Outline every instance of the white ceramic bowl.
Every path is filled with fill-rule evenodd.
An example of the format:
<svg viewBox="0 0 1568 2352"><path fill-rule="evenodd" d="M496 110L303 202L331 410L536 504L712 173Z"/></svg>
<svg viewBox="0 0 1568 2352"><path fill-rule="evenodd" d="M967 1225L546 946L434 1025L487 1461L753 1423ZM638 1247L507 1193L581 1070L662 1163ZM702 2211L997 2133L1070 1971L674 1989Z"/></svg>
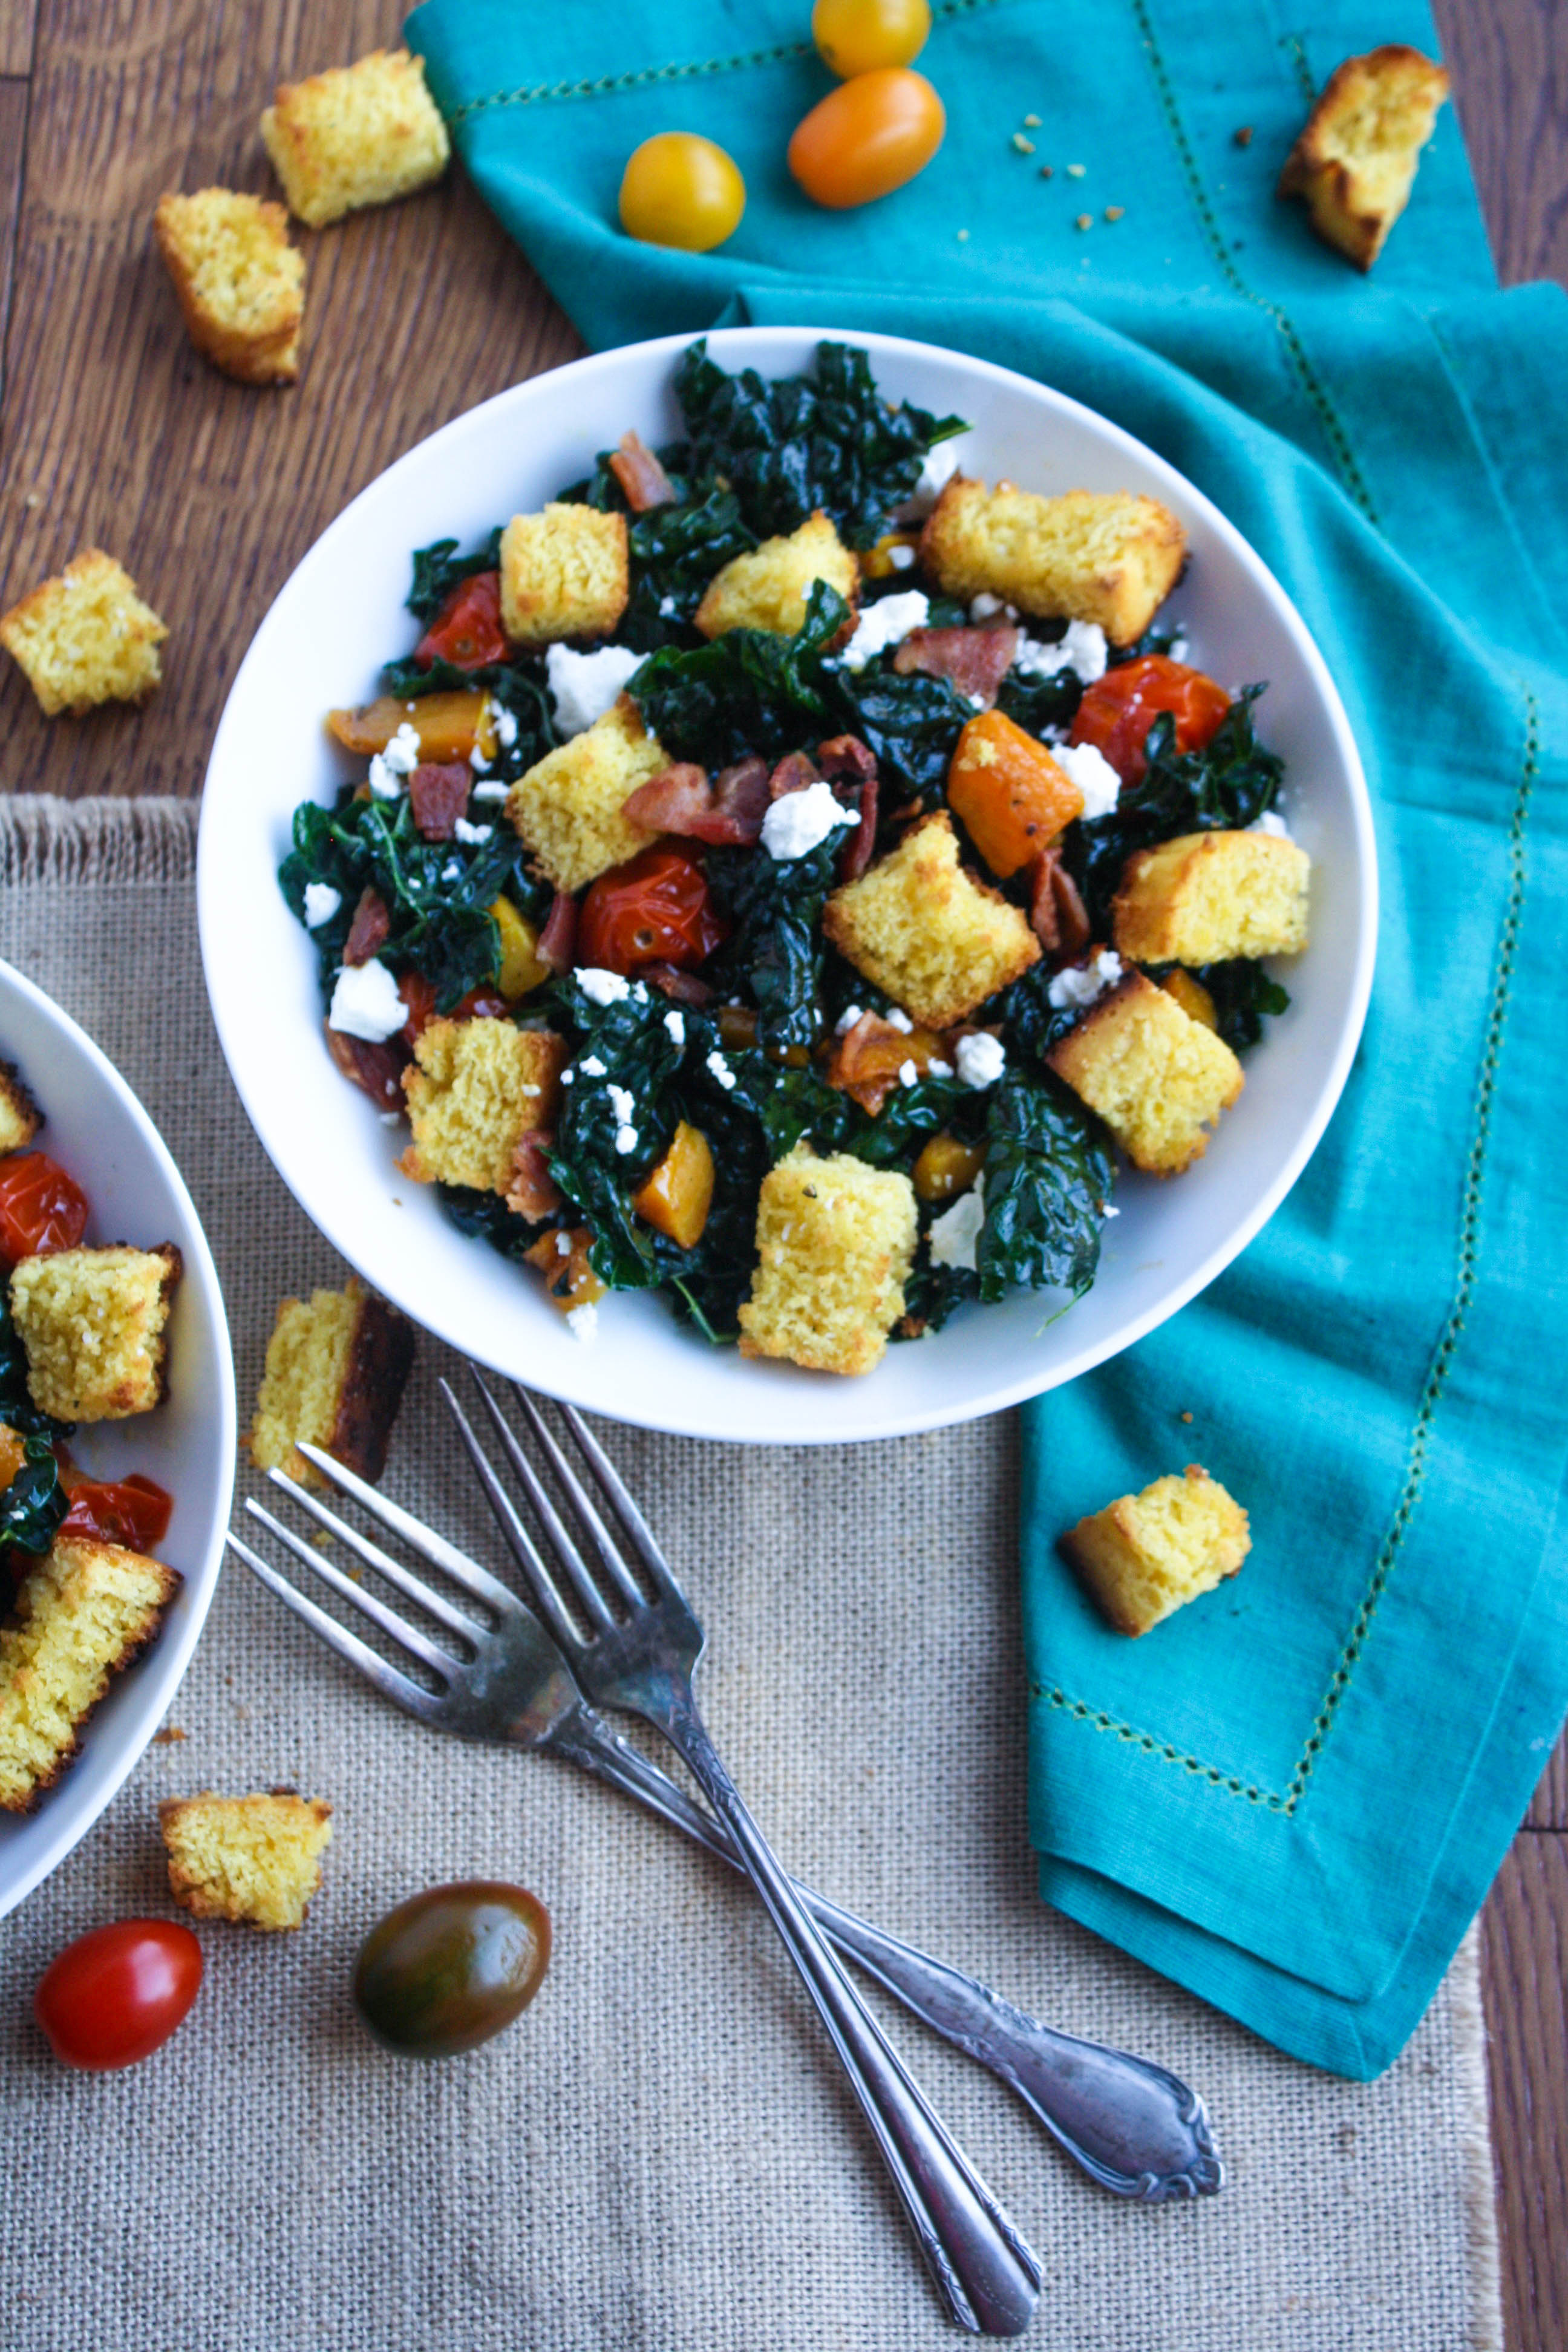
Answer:
<svg viewBox="0 0 1568 2352"><path fill-rule="evenodd" d="M515 511L536 509L632 425L654 445L679 435L670 373L689 337L669 338L583 360L502 394L434 434L365 489L305 556L264 621L237 678L214 747L204 799L197 883L202 945L213 1011L232 1074L266 1150L306 1212L363 1276L422 1324L481 1362L594 1411L647 1426L737 1441L825 1443L887 1436L953 1423L1048 1389L1114 1354L1165 1319L1221 1271L1279 1205L1320 1138L1350 1067L1370 992L1377 906L1373 829L1361 764L1340 698L1305 625L1273 576L1215 508L1150 449L1080 405L1011 372L905 339L862 335L884 393L973 420L961 457L966 471L1048 493L1075 487L1150 492L1179 512L1191 540L1191 570L1169 607L1185 624L1195 660L1227 683L1268 679L1260 732L1289 763L1284 807L1315 864L1312 944L1288 972L1293 1003L1247 1064L1247 1087L1195 1170L1169 1185L1123 1174L1095 1288L1065 1314L1037 1295L963 1312L933 1340L893 1347L875 1373L858 1381L745 1361L679 1328L657 1298L621 1295L603 1302L596 1342L582 1346L524 1272L449 1226L431 1192L397 1176L399 1138L335 1071L322 1045L314 951L272 881L299 799L328 800L345 771L321 728L327 708L370 697L380 663L412 646L416 630L403 607L410 549L446 535L470 543ZM726 330L709 338L718 362L773 375L809 370L819 330Z"/></svg>
<svg viewBox="0 0 1568 2352"><path fill-rule="evenodd" d="M180 1571L184 1581L155 1644L112 1687L85 1729L80 1754L30 1815L0 1815L0 1917L16 1906L80 1840L127 1778L168 1708L200 1635L220 1570L235 1468L235 1390L226 1320L216 1268L189 1193L162 1138L129 1086L83 1031L22 974L0 961L0 1056L15 1064L46 1115L37 1146L74 1176L90 1201L86 1242L175 1243L184 1268L169 1326L170 1397L154 1413L83 1427L72 1442L73 1456L92 1475L109 1479L139 1470L174 1496L173 1519L158 1555Z"/></svg>

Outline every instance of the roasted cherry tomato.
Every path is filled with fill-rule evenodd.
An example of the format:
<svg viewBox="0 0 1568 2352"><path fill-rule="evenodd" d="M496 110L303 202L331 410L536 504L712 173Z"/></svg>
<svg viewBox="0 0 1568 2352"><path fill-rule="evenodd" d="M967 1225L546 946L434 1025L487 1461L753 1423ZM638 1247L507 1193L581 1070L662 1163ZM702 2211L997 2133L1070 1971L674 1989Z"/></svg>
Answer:
<svg viewBox="0 0 1568 2352"><path fill-rule="evenodd" d="M930 36L931 17L928 0L816 0L811 20L813 38L824 63L842 79L879 68L908 66L920 52Z"/></svg>
<svg viewBox="0 0 1568 2352"><path fill-rule="evenodd" d="M415 659L426 667L440 658L465 671L506 660L508 642L501 625L500 572L487 570L458 583L449 593L416 650Z"/></svg>
<svg viewBox="0 0 1568 2352"><path fill-rule="evenodd" d="M437 1016L437 992L433 984L420 973L409 971L398 981L398 992L408 1010L408 1017L398 1034L411 1049L428 1023ZM510 1011L507 1000L496 987L472 990L443 1017L456 1021L479 1017L502 1017Z"/></svg>
<svg viewBox="0 0 1568 2352"><path fill-rule="evenodd" d="M200 1944L188 1928L162 1919L134 1918L100 1927L78 1938L54 1959L38 1983L34 1999L35 2016L57 2056L66 2064L86 2071L112 2071L139 2063L168 2040L190 2011L202 1983L203 1963Z"/></svg>
<svg viewBox="0 0 1568 2352"><path fill-rule="evenodd" d="M71 1178L45 1154L30 1152L0 1164L0 1257L14 1265L26 1256L48 1255L74 1247L80 1240L89 1216L88 1200Z"/></svg>
<svg viewBox="0 0 1568 2352"><path fill-rule="evenodd" d="M576 951L578 964L628 975L655 961L687 971L700 966L725 937L725 928L712 908L707 883L700 867L682 853L655 845L629 862L600 877L589 888L580 911Z"/></svg>
<svg viewBox="0 0 1568 2352"><path fill-rule="evenodd" d="M625 230L637 241L703 253L724 242L738 226L745 207L745 188L741 172L725 151L710 141L691 132L668 131L652 136L634 152L626 167L619 193L619 215Z"/></svg>
<svg viewBox="0 0 1568 2352"><path fill-rule="evenodd" d="M166 1534L173 1508L173 1497L160 1486L136 1473L114 1482L96 1482L71 1469L62 1469L61 1481L69 1503L58 1534L86 1537L146 1553Z"/></svg>
<svg viewBox="0 0 1568 2352"><path fill-rule="evenodd" d="M886 67L854 76L825 97L797 126L786 151L789 169L807 194L826 208L851 208L885 195L906 184L925 167L942 143L946 115L937 92L924 78L904 67Z"/></svg>
<svg viewBox="0 0 1568 2352"><path fill-rule="evenodd" d="M545 1907L531 1892L504 1883L476 1881L437 1886L399 1905L376 1923L361 1948L353 1980L353 2000L371 2034L385 2047L406 2056L435 2060L476 2048L508 2027L533 2000L545 1973L551 1951L551 1923Z"/></svg>
<svg viewBox="0 0 1568 2352"><path fill-rule="evenodd" d="M1230 706L1231 698L1220 685L1202 672L1162 656L1149 656L1110 669L1086 688L1069 735L1072 745L1089 743L1099 750L1129 786L1138 783L1145 772L1144 745L1152 723L1162 712L1170 712L1175 719L1175 750L1184 753L1203 748L1214 736Z"/></svg>

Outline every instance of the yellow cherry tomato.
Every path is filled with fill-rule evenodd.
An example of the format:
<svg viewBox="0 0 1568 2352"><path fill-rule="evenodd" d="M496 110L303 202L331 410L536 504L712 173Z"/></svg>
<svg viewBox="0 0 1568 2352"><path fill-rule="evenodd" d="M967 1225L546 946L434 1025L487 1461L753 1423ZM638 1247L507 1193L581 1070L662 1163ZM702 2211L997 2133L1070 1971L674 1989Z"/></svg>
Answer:
<svg viewBox="0 0 1568 2352"><path fill-rule="evenodd" d="M826 66L842 79L877 68L909 65L922 49L931 33L931 16L928 0L816 0L811 21L813 38Z"/></svg>
<svg viewBox="0 0 1568 2352"><path fill-rule="evenodd" d="M889 194L914 177L934 156L945 131L945 113L936 91L923 77L905 68L883 68L852 77L825 97L798 124L788 147L788 167L805 193L820 205L836 209L854 207Z"/></svg>
<svg viewBox="0 0 1568 2352"><path fill-rule="evenodd" d="M619 194L619 217L628 235L642 242L703 253L721 244L738 226L745 207L745 187L741 173L729 154L715 143L695 133L670 131L654 135L637 148L627 162Z"/></svg>

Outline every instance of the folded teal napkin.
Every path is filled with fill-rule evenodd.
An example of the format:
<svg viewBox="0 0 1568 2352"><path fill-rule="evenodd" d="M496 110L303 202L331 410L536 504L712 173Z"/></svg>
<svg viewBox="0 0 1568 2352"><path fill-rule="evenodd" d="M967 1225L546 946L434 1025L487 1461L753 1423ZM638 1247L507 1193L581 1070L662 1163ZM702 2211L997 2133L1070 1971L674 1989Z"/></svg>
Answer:
<svg viewBox="0 0 1568 2352"><path fill-rule="evenodd" d="M1568 306L1555 288L1498 292L1452 110L1425 158L1412 205L1369 280L1320 244L1271 188L1312 91L1342 56L1397 38L1436 52L1429 16L1410 0L942 0L922 64L948 105L947 143L920 181L859 214L816 212L784 172L787 131L829 83L806 42L808 0L680 0L521 13L498 0L427 0L408 24L469 173L593 343L749 320L897 331L970 351L1052 383L1143 437L1216 499L1286 583L1330 662L1363 751L1375 807L1384 904L1372 1015L1343 1101L1310 1167L1260 1238L1202 1298L1121 1360L1026 1408L1022 1551L1031 1714L1031 1830L1045 1897L1304 2059L1359 2077L1386 2066L1411 2032L1501 1858L1568 1701L1568 1581L1559 1511L1568 1445L1563 914L1568 908ZM1249 1506L1255 1549L1239 1578L1134 1643L1102 1624L1056 1554L1056 1536L1082 1513L1197 1459ZM633 246L616 226L616 190L629 150L660 128L700 130L737 156L751 193L745 221L721 253L693 257Z"/></svg>

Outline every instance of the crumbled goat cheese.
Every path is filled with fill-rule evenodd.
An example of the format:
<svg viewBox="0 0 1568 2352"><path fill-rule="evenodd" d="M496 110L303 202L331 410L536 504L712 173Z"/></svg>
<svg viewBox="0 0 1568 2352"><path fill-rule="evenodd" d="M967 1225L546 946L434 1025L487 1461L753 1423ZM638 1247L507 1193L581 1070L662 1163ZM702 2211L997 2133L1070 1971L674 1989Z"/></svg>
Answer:
<svg viewBox="0 0 1568 2352"><path fill-rule="evenodd" d="M866 608L840 657L845 667L852 671L861 671L875 656L903 640L911 631L926 625L929 615L929 600L922 592L913 590L882 599Z"/></svg>
<svg viewBox="0 0 1568 2352"><path fill-rule="evenodd" d="M303 911L306 927L312 929L329 921L338 911L342 904L342 894L332 886L318 882L307 883L303 896Z"/></svg>
<svg viewBox="0 0 1568 2352"><path fill-rule="evenodd" d="M574 976L577 984L592 1003L604 1007L625 1001L630 992L627 981L624 976L600 968L585 967L575 969Z"/></svg>
<svg viewBox="0 0 1568 2352"><path fill-rule="evenodd" d="M736 1079L722 1054L717 1048L707 1055L706 1066L710 1073L723 1090L730 1091L735 1087Z"/></svg>
<svg viewBox="0 0 1568 2352"><path fill-rule="evenodd" d="M1017 620L1016 609L991 592L978 592L972 601L969 609L971 620L978 624L1002 614L1009 620Z"/></svg>
<svg viewBox="0 0 1568 2352"><path fill-rule="evenodd" d="M490 706L493 725L498 745L505 751L515 747L518 736L518 723L515 714L503 705L492 702Z"/></svg>
<svg viewBox="0 0 1568 2352"><path fill-rule="evenodd" d="M575 1071L569 1067L563 1070L560 1080L562 1086L570 1086L574 1082Z"/></svg>
<svg viewBox="0 0 1568 2352"><path fill-rule="evenodd" d="M1006 1062L1005 1049L1001 1040L985 1032L978 1032L960 1038L955 1050L956 1071L961 1083L975 1090L981 1090L995 1084L1003 1075Z"/></svg>
<svg viewBox="0 0 1568 2352"><path fill-rule="evenodd" d="M923 516L931 512L944 488L960 467L957 441L964 436L959 436L942 441L928 451L914 488L908 502L908 510L914 514Z"/></svg>
<svg viewBox="0 0 1568 2352"><path fill-rule="evenodd" d="M387 769L395 774L407 775L420 763L420 738L414 726L405 719L381 755Z"/></svg>
<svg viewBox="0 0 1568 2352"><path fill-rule="evenodd" d="M929 1235L931 1264L975 1271L977 1244L984 1217L983 1175L972 1190L965 1193L931 1224Z"/></svg>
<svg viewBox="0 0 1568 2352"><path fill-rule="evenodd" d="M887 549L887 558L891 570L900 572L912 568L916 561L915 550L907 544L894 543Z"/></svg>
<svg viewBox="0 0 1568 2352"><path fill-rule="evenodd" d="M931 1077L943 1079L950 1078L954 1075L954 1066L941 1058L932 1058L928 1065L927 1075Z"/></svg>
<svg viewBox="0 0 1568 2352"><path fill-rule="evenodd" d="M1113 950L1101 951L1089 966L1071 966L1054 976L1047 987L1047 1001L1053 1008L1089 1007L1121 979L1123 967L1120 957Z"/></svg>
<svg viewBox="0 0 1568 2352"><path fill-rule="evenodd" d="M1024 635L1013 666L1026 676L1051 677L1065 669L1072 670L1085 685L1102 677L1108 664L1108 643L1100 625L1074 621L1069 622L1061 639L1051 645Z"/></svg>
<svg viewBox="0 0 1568 2352"><path fill-rule="evenodd" d="M771 803L763 821L761 843L776 862L790 862L808 854L838 827L859 825L859 814L842 807L826 781L819 780L801 791L786 793Z"/></svg>
<svg viewBox="0 0 1568 2352"><path fill-rule="evenodd" d="M453 860L441 869L439 880L446 883L460 878L463 870L460 862Z"/></svg>
<svg viewBox="0 0 1568 2352"><path fill-rule="evenodd" d="M853 1003L842 1013L835 1025L835 1034L844 1036L862 1017L862 1008Z"/></svg>
<svg viewBox="0 0 1568 2352"><path fill-rule="evenodd" d="M1189 641L1184 634L1179 634L1173 638L1170 646L1168 657L1173 660L1184 663L1188 660L1190 650Z"/></svg>
<svg viewBox="0 0 1568 2352"><path fill-rule="evenodd" d="M368 765L367 782L373 798L382 800L395 798L402 793L404 786L402 776L393 772L383 754L378 753L372 756Z"/></svg>
<svg viewBox="0 0 1568 2352"><path fill-rule="evenodd" d="M598 1316L597 1302L588 1301L571 1308L565 1316L566 1328L571 1331L574 1339L584 1344L592 1343L596 1337Z"/></svg>
<svg viewBox="0 0 1568 2352"><path fill-rule="evenodd" d="M1088 743L1077 745L1064 744L1053 747L1053 758L1083 793L1083 817L1092 819L1106 815L1117 808L1121 782L1120 775L1097 747Z"/></svg>
<svg viewBox="0 0 1568 2352"><path fill-rule="evenodd" d="M905 1087L912 1087L920 1082L921 1072L912 1058L905 1060L900 1066L898 1073L900 1085Z"/></svg>
<svg viewBox="0 0 1568 2352"><path fill-rule="evenodd" d="M482 775L489 769L490 761L482 750L477 740L469 754L469 764L477 775Z"/></svg>
<svg viewBox="0 0 1568 2352"><path fill-rule="evenodd" d="M899 1005L890 1005L885 1016L889 1025L901 1034L907 1035L912 1033L914 1024L910 1017Z"/></svg>
<svg viewBox="0 0 1568 2352"><path fill-rule="evenodd" d="M664 1025L672 1043L679 1049L683 1049L686 1042L686 1030L684 1015L679 1009L672 1008L664 1014Z"/></svg>
<svg viewBox="0 0 1568 2352"><path fill-rule="evenodd" d="M479 801L488 803L504 803L510 796L511 786L506 782L489 782L477 783L473 790L472 797Z"/></svg>
<svg viewBox="0 0 1568 2352"><path fill-rule="evenodd" d="M555 1236L556 1252L559 1256L569 1257L572 1250L571 1235L566 1231L558 1230Z"/></svg>
<svg viewBox="0 0 1568 2352"><path fill-rule="evenodd" d="M560 730L568 739L587 730L612 707L631 676L641 665L646 656L614 645L585 655L563 645L551 645L546 656L546 674Z"/></svg>
<svg viewBox="0 0 1568 2352"><path fill-rule="evenodd" d="M671 618L676 615L678 609L677 600L673 594L668 594L660 599L658 609L660 617Z"/></svg>
<svg viewBox="0 0 1568 2352"><path fill-rule="evenodd" d="M605 1090L612 1112L619 1125L625 1126L632 1120L634 1107L634 1099L631 1091L610 1082ZM584 1063L583 1066L586 1072L587 1065Z"/></svg>
<svg viewBox="0 0 1568 2352"><path fill-rule="evenodd" d="M329 1027L366 1042L383 1042L401 1029L408 1019L408 1008L399 994L395 975L378 960L373 959L359 967L342 967L337 974L328 1017Z"/></svg>
<svg viewBox="0 0 1568 2352"><path fill-rule="evenodd" d="M1102 1217L1107 1220L1119 1217L1121 1213L1118 1208L1107 1202L1102 1202L1099 1204L1101 1212Z"/></svg>
<svg viewBox="0 0 1568 2352"><path fill-rule="evenodd" d="M492 838L494 827L489 824L474 824L461 816L455 821L454 830L455 837L466 845L479 845Z"/></svg>
<svg viewBox="0 0 1568 2352"><path fill-rule="evenodd" d="M637 1129L628 1124L622 1124L617 1129L615 1140L615 1148L617 1154L623 1156L628 1155L637 1149L639 1139Z"/></svg>
<svg viewBox="0 0 1568 2352"><path fill-rule="evenodd" d="M1246 830L1271 837L1289 841L1294 839L1288 823L1279 812L1268 809Z"/></svg>
<svg viewBox="0 0 1568 2352"><path fill-rule="evenodd" d="M584 1076L602 1076L605 1075L607 1066L602 1059L595 1055L591 1054L583 1059L579 1066Z"/></svg>

